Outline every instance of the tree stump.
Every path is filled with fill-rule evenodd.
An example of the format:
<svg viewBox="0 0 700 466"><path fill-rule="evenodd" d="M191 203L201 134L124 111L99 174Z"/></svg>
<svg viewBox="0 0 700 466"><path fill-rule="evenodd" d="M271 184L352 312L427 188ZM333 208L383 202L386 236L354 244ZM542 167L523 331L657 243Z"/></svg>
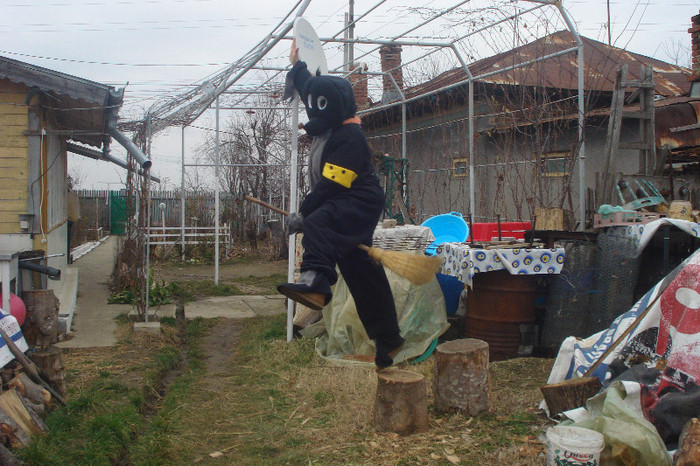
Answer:
<svg viewBox="0 0 700 466"><path fill-rule="evenodd" d="M687 422L683 428L679 438L678 449L674 457L674 465L679 466L687 466L700 464L700 422L697 418L693 418Z"/></svg>
<svg viewBox="0 0 700 466"><path fill-rule="evenodd" d="M374 423L377 430L381 432L386 431L393 432L403 435L428 431L428 422L427 397L424 377L420 374L403 370L385 370L377 374L377 388L374 405Z"/></svg>
<svg viewBox="0 0 700 466"><path fill-rule="evenodd" d="M550 415L554 416L566 411L583 406L589 398L597 394L602 387L600 380L596 377L581 377L583 378L569 379L562 382L544 385L540 389L548 408Z"/></svg>
<svg viewBox="0 0 700 466"><path fill-rule="evenodd" d="M65 396L65 364L62 355L62 350L57 347L54 346L30 353L30 359L35 363L39 370L39 372L48 384L50 384L59 395Z"/></svg>
<svg viewBox="0 0 700 466"><path fill-rule="evenodd" d="M435 363L434 390L436 407L439 411L460 410L467 415L474 416L490 409L490 382L488 369L489 355L489 345L484 341L471 338L450 341L437 345Z"/></svg>
<svg viewBox="0 0 700 466"><path fill-rule="evenodd" d="M54 294L53 290L29 290L22 293L22 297L25 303L27 314L24 324L22 326L22 331L28 345L42 347L48 346L58 341L58 318L59 300Z"/></svg>

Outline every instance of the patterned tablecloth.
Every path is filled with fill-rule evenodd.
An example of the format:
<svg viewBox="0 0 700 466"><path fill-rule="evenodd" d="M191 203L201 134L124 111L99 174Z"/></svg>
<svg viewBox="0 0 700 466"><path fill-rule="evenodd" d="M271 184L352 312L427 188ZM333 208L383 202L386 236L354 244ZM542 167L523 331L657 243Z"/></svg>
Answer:
<svg viewBox="0 0 700 466"><path fill-rule="evenodd" d="M565 258L565 252L563 248L545 249L479 249L471 248L465 243L444 243L437 248L436 255L444 261L439 271L442 274L454 276L471 287L473 276L477 273L506 269L513 275L521 274L531 275L536 274L560 274L563 267Z"/></svg>

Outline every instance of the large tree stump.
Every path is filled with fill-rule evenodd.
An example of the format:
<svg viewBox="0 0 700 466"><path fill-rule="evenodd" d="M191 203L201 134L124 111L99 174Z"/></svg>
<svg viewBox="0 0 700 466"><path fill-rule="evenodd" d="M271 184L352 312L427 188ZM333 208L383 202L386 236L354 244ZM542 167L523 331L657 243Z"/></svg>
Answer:
<svg viewBox="0 0 700 466"><path fill-rule="evenodd" d="M38 368L39 372L48 384L61 396L65 396L65 363L63 358L61 348L52 345L51 347L36 351L28 355Z"/></svg>
<svg viewBox="0 0 700 466"><path fill-rule="evenodd" d="M581 377L583 378L569 379L562 382L544 385L540 389L549 410L550 416L555 416L568 410L584 406L587 400L598 393L602 387L600 380L596 377Z"/></svg>
<svg viewBox="0 0 700 466"><path fill-rule="evenodd" d="M57 342L58 340L58 318L59 300L54 294L53 290L30 290L22 292L22 297L25 303L27 314L24 324L22 326L22 331L26 341L30 346L45 347Z"/></svg>
<svg viewBox="0 0 700 466"><path fill-rule="evenodd" d="M429 426L425 382L424 377L420 374L403 370L385 370L377 374L377 388L374 405L374 423L377 431L386 431L393 432L403 435L427 431Z"/></svg>
<svg viewBox="0 0 700 466"><path fill-rule="evenodd" d="M678 449L674 457L674 465L679 466L687 466L700 464L700 422L697 418L693 418L687 422L683 428L679 438Z"/></svg>
<svg viewBox="0 0 700 466"><path fill-rule="evenodd" d="M440 411L459 410L470 416L474 416L490 409L490 381L488 369L489 355L489 345L484 341L471 338L449 341L436 346L434 389L436 408Z"/></svg>

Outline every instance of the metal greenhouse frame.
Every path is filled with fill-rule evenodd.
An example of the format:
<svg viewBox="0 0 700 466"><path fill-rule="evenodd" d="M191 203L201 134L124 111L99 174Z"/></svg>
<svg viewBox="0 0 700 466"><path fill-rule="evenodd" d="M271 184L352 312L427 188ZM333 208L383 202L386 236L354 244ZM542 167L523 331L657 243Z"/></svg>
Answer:
<svg viewBox="0 0 700 466"><path fill-rule="evenodd" d="M329 72L348 76L354 72L349 65L375 52L383 45L395 45L410 48L429 49L402 66L419 62L437 52L447 52L466 73L466 79L407 98L392 76L391 70L366 72L368 76L381 76L390 79L399 98L395 101L379 104L360 111L357 115L364 115L399 106L401 113L401 156L405 159L407 155L406 137L407 104L456 87L468 86L468 134L470 210L476 215L474 168L474 82L505 71L530 65L534 62L514 63L510 68L474 75L470 69L470 54L465 54L465 42L479 40L487 34L499 33L506 23L515 23L511 31L516 31L519 19L529 14L540 14L541 21L553 20L562 21L575 39L575 46L538 58L533 62L545 61L566 54L576 54L578 73L578 150L577 160L579 191L579 228L583 228L585 212L585 190L584 106L583 43L571 18L559 0L522 0L529 8L518 9L516 4L514 14L505 14L504 9L513 7L512 2L489 0L485 11L498 13L491 21L484 21L465 33L451 38L434 38L423 31L441 21L458 16L462 19L469 17L464 9L466 4L472 5L477 1L463 0L438 10L402 5L400 0L394 2L397 7L421 17L404 31L390 38L355 37L355 27L372 18L381 8L391 12L389 0L379 0L358 16L354 14L354 0L350 0L344 24L340 30L330 37L320 37L321 42L330 46L342 45L344 50L343 64ZM152 106L142 120L122 123L120 129L135 131L148 141L161 130L170 127L182 127L182 229L185 224L185 197L184 181L185 167L197 164L185 164L185 130L213 106L215 113L215 157L214 170L215 180L215 225L218 232L219 220L220 119L221 98L230 96L233 87L236 97L228 108L244 110L252 107L246 104L248 97L272 92L272 88L279 89L282 78L289 66L266 66L263 62L281 41L290 41L294 17L304 16L312 0L299 0L280 22L247 53L229 66L203 80L194 87L173 97L165 97ZM292 99L291 114L290 211L297 210L297 162L299 97ZM256 71L272 72L272 76L250 87L235 87ZM289 278L293 279L295 254L293 237L289 240ZM288 304L287 339L292 339L293 302ZM214 281L219 282L219 244L218 236L215 245L215 262ZM358 56L354 52L355 46L370 46L370 50ZM285 110L290 108L280 105L272 108Z"/></svg>

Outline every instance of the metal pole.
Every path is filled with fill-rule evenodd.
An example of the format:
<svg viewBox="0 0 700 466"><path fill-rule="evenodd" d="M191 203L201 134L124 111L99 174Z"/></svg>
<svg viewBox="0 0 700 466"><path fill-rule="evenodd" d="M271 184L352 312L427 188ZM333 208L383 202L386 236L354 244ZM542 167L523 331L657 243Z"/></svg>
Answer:
<svg viewBox="0 0 700 466"><path fill-rule="evenodd" d="M298 209L298 181L297 176L298 166L298 132L299 110L299 96L295 93L292 104L291 125L292 129L291 140L291 161L289 211L295 213ZM290 235L288 249L288 281L293 283L294 279L296 252L296 235ZM286 330L287 342L292 341L293 337L294 302L291 300L287 300L287 328Z"/></svg>
<svg viewBox="0 0 700 466"><path fill-rule="evenodd" d="M401 104L402 126L402 144L401 148L402 158L405 159L407 158L407 109L406 104Z"/></svg>
<svg viewBox="0 0 700 466"><path fill-rule="evenodd" d="M608 45L611 46L611 27L610 6L610 0L607 0L607 17L608 41Z"/></svg>
<svg viewBox="0 0 700 466"><path fill-rule="evenodd" d="M349 0L349 5L348 22L349 26L348 31L348 38L352 40L354 37L354 31L355 27L354 18L354 0ZM354 45L351 41L348 45L348 61L347 59L348 66L347 70L353 69L354 55Z"/></svg>
<svg viewBox="0 0 700 466"><path fill-rule="evenodd" d="M349 53L348 49L350 45L347 41L343 45L343 66L342 68L344 72L348 72L351 68L349 60ZM344 20L344 28L345 30L343 34L345 39L349 39L348 23L349 25L348 13L345 13Z"/></svg>
<svg viewBox="0 0 700 466"><path fill-rule="evenodd" d="M150 195L150 187L148 179L147 177L145 181L146 191L146 217L145 221L146 227L146 239L145 243L146 247L145 281L146 287L144 308L145 312L144 320L147 324L149 320L150 280L150 204L151 200ZM150 115L147 115L146 140L146 147L148 159L150 163L150 156L151 146L150 142L151 136L151 120ZM145 164L144 162L143 166L147 173L150 168L150 164Z"/></svg>
<svg viewBox="0 0 700 466"><path fill-rule="evenodd" d="M214 179L215 187L215 249L214 256L215 268L214 279L215 285L219 285L219 198L220 194L219 177L220 149L219 104L219 98L217 94L215 101L216 110L215 123L216 128L215 139L215 181Z"/></svg>
<svg viewBox="0 0 700 466"><path fill-rule="evenodd" d="M571 19L561 3L557 3L556 5L577 43L578 69L578 134L580 147L578 156L579 168L579 201L580 221L578 227L579 232L585 229L586 214L585 207L585 192L586 188L585 179L585 150L584 127L585 104L584 95L584 66L583 43Z"/></svg>
<svg viewBox="0 0 700 466"><path fill-rule="evenodd" d="M296 212L298 209L298 181L297 177L298 165L298 142L299 100L299 96L295 91L292 103L291 128L292 126L291 141L291 160L289 212ZM288 281L293 283L295 266L296 250L295 245L296 235L289 235L288 260ZM292 341L293 337L294 302L291 300L287 300L287 326L286 330L287 342ZM296 16L301 17L310 0L306 0L298 12Z"/></svg>
<svg viewBox="0 0 700 466"><path fill-rule="evenodd" d="M185 127L183 124L181 132L181 202L181 241L182 247L181 254L181 258L184 263L185 260L185 219L186 211L185 206L186 202L185 183Z"/></svg>
<svg viewBox="0 0 700 466"><path fill-rule="evenodd" d="M469 178L470 200L470 214L472 218L476 218L475 201L475 191L474 152L474 87L473 80L470 79L468 85L469 100L468 113L468 119L469 123L468 125L469 139L468 143L469 151Z"/></svg>

